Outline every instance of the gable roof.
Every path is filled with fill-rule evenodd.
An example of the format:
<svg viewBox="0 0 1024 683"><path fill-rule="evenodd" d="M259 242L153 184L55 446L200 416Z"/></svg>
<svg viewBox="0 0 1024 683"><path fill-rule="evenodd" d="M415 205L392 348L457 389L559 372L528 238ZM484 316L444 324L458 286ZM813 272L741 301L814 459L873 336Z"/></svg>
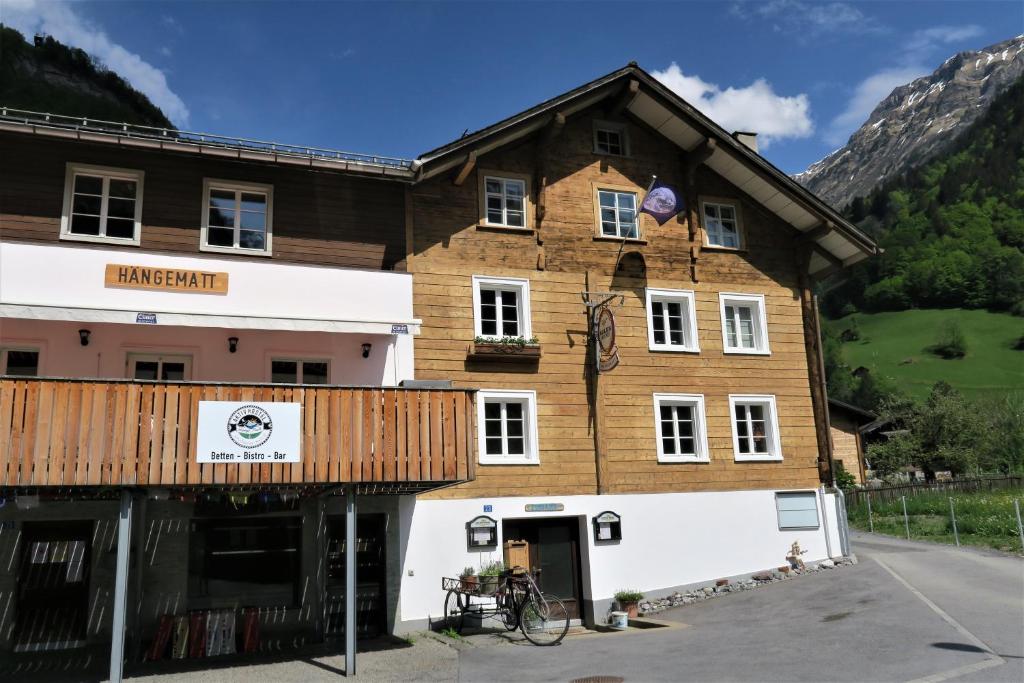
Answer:
<svg viewBox="0 0 1024 683"><path fill-rule="evenodd" d="M471 151L480 155L539 131L558 115L568 117L607 98L628 97L624 109L673 142L686 152L692 152L708 140L715 140L715 149L705 164L794 228L807 235L817 248L812 254L809 268L811 275L820 275L839 267L844 267L880 252L875 242L823 201L733 136L634 63L624 67L510 117L419 156L413 163L419 181L438 175L464 162ZM634 91L628 89L631 80L640 86Z"/></svg>
<svg viewBox="0 0 1024 683"><path fill-rule="evenodd" d="M848 403L830 397L828 400L830 411L835 410L846 413L853 416L858 423L862 425L874 422L878 419L877 415L871 412Z"/></svg>

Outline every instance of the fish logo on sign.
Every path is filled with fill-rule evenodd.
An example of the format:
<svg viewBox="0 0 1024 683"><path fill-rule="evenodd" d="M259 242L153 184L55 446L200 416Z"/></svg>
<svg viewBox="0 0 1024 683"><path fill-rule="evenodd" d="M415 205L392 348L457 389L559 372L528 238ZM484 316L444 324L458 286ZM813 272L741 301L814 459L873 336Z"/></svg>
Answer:
<svg viewBox="0 0 1024 683"><path fill-rule="evenodd" d="M230 414L227 424L228 437L237 445L244 448L253 448L264 444L270 437L273 429L270 415L264 410L254 405L245 405Z"/></svg>

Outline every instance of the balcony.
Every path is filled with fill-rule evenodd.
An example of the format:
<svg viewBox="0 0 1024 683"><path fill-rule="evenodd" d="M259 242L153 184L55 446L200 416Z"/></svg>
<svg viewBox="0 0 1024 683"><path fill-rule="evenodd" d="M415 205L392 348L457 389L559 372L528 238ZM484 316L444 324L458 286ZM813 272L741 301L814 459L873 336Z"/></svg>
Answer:
<svg viewBox="0 0 1024 683"><path fill-rule="evenodd" d="M330 386L154 382L0 377L0 487L163 487L186 488L225 487L258 488L272 486L321 488L356 483L360 492L413 493L474 479L473 390L334 387ZM199 401L293 402L301 405L301 457L298 463L198 463L195 455Z"/></svg>

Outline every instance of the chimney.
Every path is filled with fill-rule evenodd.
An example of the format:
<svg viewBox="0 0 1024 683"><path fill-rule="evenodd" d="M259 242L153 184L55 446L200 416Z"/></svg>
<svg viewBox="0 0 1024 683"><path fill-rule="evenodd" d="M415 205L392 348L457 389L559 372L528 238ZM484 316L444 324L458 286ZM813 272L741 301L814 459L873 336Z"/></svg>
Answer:
<svg viewBox="0 0 1024 683"><path fill-rule="evenodd" d="M757 136L757 132L736 131L731 134L736 140L749 148L756 153L758 152Z"/></svg>

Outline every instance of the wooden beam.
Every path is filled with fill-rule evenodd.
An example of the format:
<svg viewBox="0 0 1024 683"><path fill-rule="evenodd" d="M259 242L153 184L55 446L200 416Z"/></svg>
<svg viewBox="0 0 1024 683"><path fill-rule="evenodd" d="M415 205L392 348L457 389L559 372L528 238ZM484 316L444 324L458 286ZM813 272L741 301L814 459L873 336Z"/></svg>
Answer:
<svg viewBox="0 0 1024 683"><path fill-rule="evenodd" d="M621 90L610 103L606 109L606 115L611 116L619 116L627 109L639 93L639 82L636 80L629 80Z"/></svg>
<svg viewBox="0 0 1024 683"><path fill-rule="evenodd" d="M804 244L813 243L832 232L836 226L830 221L826 221L826 222L808 231L801 234L797 239L798 244Z"/></svg>
<svg viewBox="0 0 1024 683"><path fill-rule="evenodd" d="M556 112L552 117L551 121L547 124L541 137L541 146L548 144L560 134L564 128L566 122L566 118L564 114L560 112Z"/></svg>
<svg viewBox="0 0 1024 683"><path fill-rule="evenodd" d="M453 184L460 187L474 168L477 160L477 152L474 150L468 153L462 166L453 180Z"/></svg>
<svg viewBox="0 0 1024 683"><path fill-rule="evenodd" d="M686 154L684 162L687 182L692 188L695 184L695 179L696 169L710 158L714 153L717 148L717 141L712 138L707 138L703 143L692 151Z"/></svg>
<svg viewBox="0 0 1024 683"><path fill-rule="evenodd" d="M819 245L814 245L813 249L819 256L828 261L831 266L841 269L844 265L842 260L835 256Z"/></svg>

